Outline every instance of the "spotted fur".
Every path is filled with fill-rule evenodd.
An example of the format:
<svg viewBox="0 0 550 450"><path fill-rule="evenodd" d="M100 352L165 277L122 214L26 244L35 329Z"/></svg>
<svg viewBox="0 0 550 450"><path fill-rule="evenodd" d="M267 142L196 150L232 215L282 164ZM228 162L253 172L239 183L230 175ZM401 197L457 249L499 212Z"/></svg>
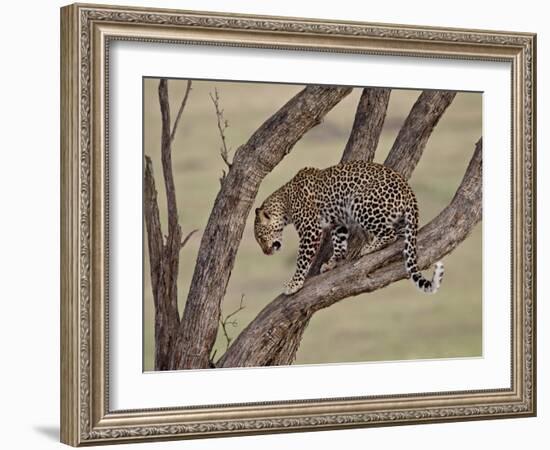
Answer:
<svg viewBox="0 0 550 450"><path fill-rule="evenodd" d="M426 293L435 293L440 286L444 271L442 262L437 262L432 280L423 277L417 266L417 251L416 244L418 225L418 205L413 191L403 177L394 171L380 164L356 161L336 165L325 169L303 168L291 180L268 197L256 212L254 230L256 239L264 253L270 255L281 248L283 230L286 225L294 224L299 236L299 245L296 272L286 287L285 293L290 296L301 288L317 252L324 232L330 230L333 247L333 255L321 268L322 272L330 270L346 257L350 223L356 223L373 238L361 251L362 256L375 251L395 241L399 237L403 237L405 243L403 255L408 276L419 290Z"/></svg>

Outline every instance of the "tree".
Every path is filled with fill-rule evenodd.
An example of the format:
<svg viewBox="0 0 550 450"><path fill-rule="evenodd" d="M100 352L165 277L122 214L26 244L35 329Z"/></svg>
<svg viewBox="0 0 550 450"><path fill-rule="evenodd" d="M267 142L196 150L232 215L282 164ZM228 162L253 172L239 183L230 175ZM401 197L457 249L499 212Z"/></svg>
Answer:
<svg viewBox="0 0 550 450"><path fill-rule="evenodd" d="M320 265L330 256L331 245L328 239L324 241L303 288L293 296L280 295L269 303L232 342L224 354L214 363L210 356L220 324L221 306L248 215L253 205L261 182L292 149L305 133L320 123L325 115L353 90L349 87L333 86L307 86L277 111L256 130L247 142L235 151L233 160L229 162L217 97L212 97L218 113L218 124L223 143L222 156L228 167L202 237L191 285L183 313L179 312L177 302L177 279L180 251L191 235L183 239L178 217L171 161L171 145L191 88L190 81L173 126L170 117L167 79L159 81L159 100L162 120L161 155L168 210L168 233L164 238L161 229L154 177L150 158L145 157L144 210L150 259L151 278L155 309L155 370L220 367L267 366L293 363L306 326L316 312L348 297L376 290L407 277L401 258L402 240L365 257L359 258L359 251L366 236L352 232L349 255L345 263L326 273L319 274ZM419 268L423 270L450 252L465 239L481 218L482 142L480 137L462 181L449 205L434 219L420 230L418 236ZM455 93L443 91L424 91L414 104L384 163L408 179L421 157L426 144L435 126L455 97ZM341 159L345 161L356 159L373 160L381 133L391 90L380 88L364 88L359 101L352 129Z"/></svg>

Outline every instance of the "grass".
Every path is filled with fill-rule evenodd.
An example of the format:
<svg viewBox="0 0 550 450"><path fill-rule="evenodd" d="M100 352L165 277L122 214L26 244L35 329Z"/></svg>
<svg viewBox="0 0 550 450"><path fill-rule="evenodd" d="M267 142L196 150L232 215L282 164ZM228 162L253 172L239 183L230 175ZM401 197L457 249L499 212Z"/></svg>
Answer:
<svg viewBox="0 0 550 450"><path fill-rule="evenodd" d="M479 224L467 239L450 255L445 258L446 273L441 289L436 296L427 296L416 291L409 281L404 280L373 293L346 299L315 315L306 331L295 364L304 364L481 356L482 346L482 232ZM195 81L174 142L173 165L178 199L179 219L185 233L195 228L199 230L181 252L178 284L180 312L182 310L191 280L202 233L219 187L219 178L225 166L219 154L220 140L216 126L216 116L209 95L216 86L220 95L220 102L230 126L226 132L228 143L233 149L244 143L259 126L303 86ZM421 160L410 181L419 201L421 225L431 220L449 203L460 182L481 131L481 93L459 93L432 134ZM234 337L252 320L265 305L278 295L294 270L297 245L296 233L292 227L286 229L282 251L272 257L264 256L253 238L252 215L248 219L222 307L224 316L237 309L243 294L245 309L236 315L237 326L228 330ZM310 131L262 183L255 206L305 166L326 167L338 162L350 131L360 90L356 89L329 113L322 124ZM144 89L144 152L152 157L157 183L162 224L166 226L166 208L160 168L160 116L157 94L158 79L146 79ZM375 161L383 161L419 92L410 90L393 90ZM144 370L152 370L154 350L154 314L149 273L147 249L144 244ZM171 108L175 115L185 89L185 80L169 81ZM224 352L226 341L220 331L215 347L219 356Z"/></svg>

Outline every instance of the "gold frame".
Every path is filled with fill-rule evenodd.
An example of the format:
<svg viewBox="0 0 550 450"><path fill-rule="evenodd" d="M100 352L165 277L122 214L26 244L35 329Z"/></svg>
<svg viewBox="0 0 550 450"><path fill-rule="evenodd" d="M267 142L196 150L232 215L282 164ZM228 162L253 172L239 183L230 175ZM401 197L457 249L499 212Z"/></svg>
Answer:
<svg viewBox="0 0 550 450"><path fill-rule="evenodd" d="M61 441L74 446L150 440L205 437L464 420L528 416L536 415L535 312L536 213L535 208L535 66L536 38L534 34L303 19L76 4L61 8L61 397ZM512 65L512 325L512 386L508 389L460 392L415 394L382 397L261 403L240 405L111 412L108 406L108 338L107 329L108 305L106 300L108 243L106 239L107 202L106 91L109 42L116 39L146 41L204 43L215 45L393 55L507 61Z"/></svg>

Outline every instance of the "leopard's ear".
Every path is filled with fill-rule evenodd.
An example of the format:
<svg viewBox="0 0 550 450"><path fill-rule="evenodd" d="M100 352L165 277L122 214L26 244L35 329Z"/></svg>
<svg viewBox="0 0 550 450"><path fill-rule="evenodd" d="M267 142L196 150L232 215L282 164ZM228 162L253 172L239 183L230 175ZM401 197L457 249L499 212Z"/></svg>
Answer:
<svg viewBox="0 0 550 450"><path fill-rule="evenodd" d="M260 218L261 222L265 222L270 220L270 216L264 209L260 208L256 208L255 211L256 216Z"/></svg>

